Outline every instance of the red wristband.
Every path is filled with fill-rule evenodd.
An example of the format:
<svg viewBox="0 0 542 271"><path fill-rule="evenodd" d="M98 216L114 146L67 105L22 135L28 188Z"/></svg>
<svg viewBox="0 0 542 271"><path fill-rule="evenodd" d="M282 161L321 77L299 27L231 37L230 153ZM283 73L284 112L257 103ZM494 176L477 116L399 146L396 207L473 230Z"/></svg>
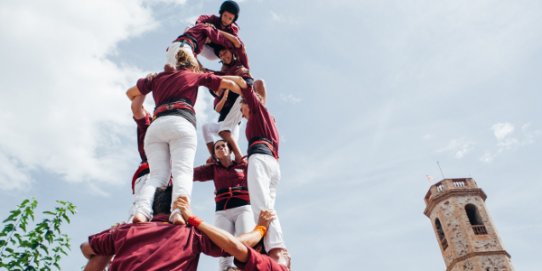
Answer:
<svg viewBox="0 0 542 271"><path fill-rule="evenodd" d="M202 220L195 216L192 216L188 218L188 223L193 226L197 228L202 222Z"/></svg>

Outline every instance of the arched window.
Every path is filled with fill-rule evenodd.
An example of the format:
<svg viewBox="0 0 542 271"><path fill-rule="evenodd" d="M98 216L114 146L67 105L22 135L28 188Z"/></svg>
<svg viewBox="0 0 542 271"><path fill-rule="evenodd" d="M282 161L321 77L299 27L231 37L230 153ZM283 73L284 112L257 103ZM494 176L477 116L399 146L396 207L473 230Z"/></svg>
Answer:
<svg viewBox="0 0 542 271"><path fill-rule="evenodd" d="M437 217L435 220L435 227L437 232L438 238L442 246L443 250L445 250L448 246L446 238L440 221Z"/></svg>
<svg viewBox="0 0 542 271"><path fill-rule="evenodd" d="M485 227L482 219L478 210L476 206L472 204L466 204L465 209L467 216L475 234L478 235L483 234L487 234L487 231Z"/></svg>
<svg viewBox="0 0 542 271"><path fill-rule="evenodd" d="M465 207L465 208L470 224L474 226L475 225L483 225L483 223L479 213L475 205L471 204L467 204Z"/></svg>

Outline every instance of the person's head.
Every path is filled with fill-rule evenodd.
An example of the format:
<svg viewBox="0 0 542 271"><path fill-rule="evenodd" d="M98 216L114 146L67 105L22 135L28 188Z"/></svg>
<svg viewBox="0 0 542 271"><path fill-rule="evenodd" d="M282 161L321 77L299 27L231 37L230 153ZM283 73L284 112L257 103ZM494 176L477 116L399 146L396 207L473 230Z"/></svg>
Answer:
<svg viewBox="0 0 542 271"><path fill-rule="evenodd" d="M219 140L215 142L213 146L214 152L214 156L219 160L230 158L232 152L230 147L226 140Z"/></svg>
<svg viewBox="0 0 542 271"><path fill-rule="evenodd" d="M160 214L170 214L171 212L172 190L172 186L168 186L167 188L157 188L155 192L153 204L152 206L153 212L155 215Z"/></svg>
<svg viewBox="0 0 542 271"><path fill-rule="evenodd" d="M210 47L212 47L215 55L220 59L223 64L228 65L232 64L235 59L235 57L231 50L222 46L218 45L214 45Z"/></svg>
<svg viewBox="0 0 542 271"><path fill-rule="evenodd" d="M186 49L182 48L177 52L176 57L177 62L176 64L176 68L177 70L184 69L188 69L194 71L199 71L200 69L200 65L193 55L189 50L184 50Z"/></svg>
<svg viewBox="0 0 542 271"><path fill-rule="evenodd" d="M244 98L243 97L240 101L240 103L241 109L240 109L242 114L244 118L249 119L250 111L250 109L246 102ZM263 100L263 98L259 93L255 92L255 94L260 102L264 101Z"/></svg>
<svg viewBox="0 0 542 271"><path fill-rule="evenodd" d="M228 26L235 22L238 18L240 10L239 6L235 1L227 0L222 3L220 7L219 14L220 14L221 24L224 26Z"/></svg>

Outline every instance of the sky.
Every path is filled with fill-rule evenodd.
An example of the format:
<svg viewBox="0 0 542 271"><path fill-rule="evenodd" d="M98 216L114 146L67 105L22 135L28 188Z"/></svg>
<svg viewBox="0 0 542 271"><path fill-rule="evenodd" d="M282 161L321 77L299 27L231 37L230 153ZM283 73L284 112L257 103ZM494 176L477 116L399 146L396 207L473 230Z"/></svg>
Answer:
<svg viewBox="0 0 542 271"><path fill-rule="evenodd" d="M472 1L462 0L378 0L294 1L240 0L239 35L246 46L253 75L267 82L269 111L275 116L281 136L281 177L276 206L295 270L446 270L429 218L424 216L424 197L431 184L443 178L472 177L487 194L486 206L516 270L535 271L542 265L537 248L542 241L542 206L539 202L542 191L540 164L542 149L542 75L542 2L533 0ZM0 218L24 199L34 197L39 201L38 212L54 206L56 200L72 201L79 211L64 229L72 241L72 251L61 262L62 270L79 270L86 263L77 246L89 236L127 218L131 202L130 179L138 164L135 129L125 91L148 73L162 70L167 46L202 14L217 14L221 1L167 0L20 1L8 0L0 2L0 109ZM193 186L193 211L207 221L213 221L213 184L199 182ZM197 102L198 125L218 118L211 108L211 96L202 89ZM195 165L202 164L208 156L200 134ZM217 260L202 255L199 270L214 270ZM220 67L216 61L202 60L209 67ZM247 148L242 136L241 147Z"/></svg>

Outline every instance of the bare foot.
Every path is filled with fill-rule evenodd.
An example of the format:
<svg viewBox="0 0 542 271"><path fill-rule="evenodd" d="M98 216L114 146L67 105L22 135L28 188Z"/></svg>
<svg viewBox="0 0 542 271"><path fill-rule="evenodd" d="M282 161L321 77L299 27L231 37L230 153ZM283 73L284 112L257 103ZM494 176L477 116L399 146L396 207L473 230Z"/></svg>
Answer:
<svg viewBox="0 0 542 271"><path fill-rule="evenodd" d="M144 215L137 213L139 214L134 215L132 221L134 223L141 223L148 222L148 221Z"/></svg>
<svg viewBox="0 0 542 271"><path fill-rule="evenodd" d="M181 215L180 211L177 209L175 209L173 213L172 213L170 217L170 221L172 224L179 225L186 225L186 223L182 216Z"/></svg>

